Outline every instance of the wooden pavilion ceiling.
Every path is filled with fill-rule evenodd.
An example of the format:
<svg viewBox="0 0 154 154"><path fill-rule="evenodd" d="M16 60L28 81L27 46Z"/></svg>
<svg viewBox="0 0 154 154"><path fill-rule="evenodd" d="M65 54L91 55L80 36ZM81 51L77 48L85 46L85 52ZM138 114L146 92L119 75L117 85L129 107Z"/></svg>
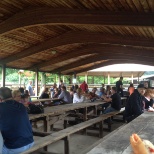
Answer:
<svg viewBox="0 0 154 154"><path fill-rule="evenodd" d="M121 63L133 63L144 64L154 66L154 0L0 0L0 64L8 67L22 69L37 70L45 72L68 74L79 73L107 65Z"/></svg>

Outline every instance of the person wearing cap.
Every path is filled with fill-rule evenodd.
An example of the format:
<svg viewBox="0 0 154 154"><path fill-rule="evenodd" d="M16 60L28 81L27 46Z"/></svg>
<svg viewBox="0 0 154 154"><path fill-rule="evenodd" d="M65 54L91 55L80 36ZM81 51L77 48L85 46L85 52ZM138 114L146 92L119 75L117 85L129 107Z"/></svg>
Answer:
<svg viewBox="0 0 154 154"><path fill-rule="evenodd" d="M139 84L138 86L130 96L126 105L125 110L125 118L127 122L130 122L131 121L140 115L144 112L145 105L144 98L145 88L143 84Z"/></svg>

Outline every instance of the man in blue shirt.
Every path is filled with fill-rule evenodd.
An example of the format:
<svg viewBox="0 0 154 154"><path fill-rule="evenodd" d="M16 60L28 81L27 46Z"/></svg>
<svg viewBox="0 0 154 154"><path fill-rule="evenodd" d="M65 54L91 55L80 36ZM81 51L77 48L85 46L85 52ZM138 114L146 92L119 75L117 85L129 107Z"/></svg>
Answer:
<svg viewBox="0 0 154 154"><path fill-rule="evenodd" d="M28 149L32 146L34 142L33 138L32 129L28 116L26 109L23 104L19 103L12 99L11 91L9 88L3 87L1 88L0 89L0 128L4 142L3 148L2 151L3 154L17 154L22 152Z"/></svg>
<svg viewBox="0 0 154 154"><path fill-rule="evenodd" d="M60 95L59 95L58 99L61 99L63 102L63 104L67 103L65 104L69 103L72 103L73 102L71 98L70 93L67 91L65 86L62 86L61 89L62 90Z"/></svg>

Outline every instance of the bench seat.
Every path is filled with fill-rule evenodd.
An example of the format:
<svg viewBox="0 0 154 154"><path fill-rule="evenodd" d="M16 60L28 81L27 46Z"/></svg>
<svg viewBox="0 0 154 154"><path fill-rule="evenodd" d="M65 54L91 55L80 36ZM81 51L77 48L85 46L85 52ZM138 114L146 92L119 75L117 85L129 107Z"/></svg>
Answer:
<svg viewBox="0 0 154 154"><path fill-rule="evenodd" d="M103 120L104 120L110 117L120 113L124 111L124 108L119 111L113 112L106 114L100 115L100 116L89 120L73 126L67 128L57 132L53 133L54 134L44 133L45 138L44 136L36 141L35 142L33 147L32 147L28 150L22 153L23 154L28 154L33 152L46 146L50 145L50 144L59 140L64 139L64 142L65 154L69 154L69 137L70 135L75 133L81 130L86 129L86 128L98 123L99 123L99 133L100 137L102 137L103 127ZM40 133L43 134L43 132Z"/></svg>

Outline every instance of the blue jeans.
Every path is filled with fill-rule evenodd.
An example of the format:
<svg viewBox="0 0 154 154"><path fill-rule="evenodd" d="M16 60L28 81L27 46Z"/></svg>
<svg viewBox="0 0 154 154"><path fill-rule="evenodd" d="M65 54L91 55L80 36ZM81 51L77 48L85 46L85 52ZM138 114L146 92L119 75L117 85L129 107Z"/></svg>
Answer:
<svg viewBox="0 0 154 154"><path fill-rule="evenodd" d="M108 109L107 107L103 114L106 114L111 112L118 111L111 107L108 107Z"/></svg>
<svg viewBox="0 0 154 154"><path fill-rule="evenodd" d="M4 145L3 144L2 154L19 154L29 149L33 146L34 142L33 142L29 144L20 148L14 149L9 149Z"/></svg>

